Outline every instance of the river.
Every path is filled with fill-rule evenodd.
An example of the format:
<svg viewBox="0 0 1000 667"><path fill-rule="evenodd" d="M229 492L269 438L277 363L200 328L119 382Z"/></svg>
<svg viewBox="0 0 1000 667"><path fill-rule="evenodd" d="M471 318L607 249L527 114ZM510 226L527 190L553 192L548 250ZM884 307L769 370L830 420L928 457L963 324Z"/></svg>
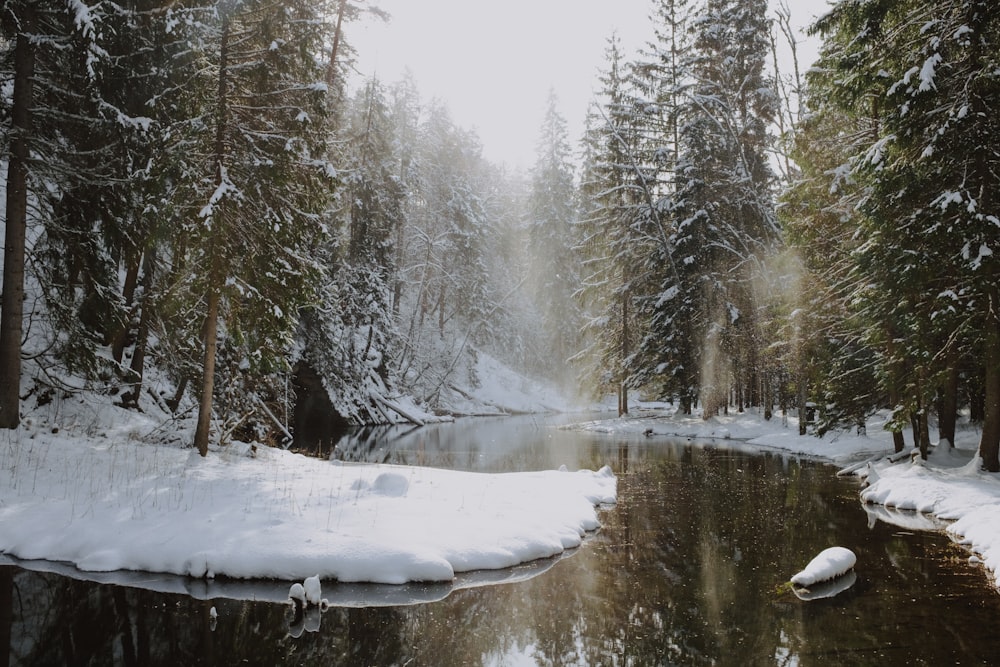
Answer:
<svg viewBox="0 0 1000 667"><path fill-rule="evenodd" d="M1000 615L1000 597L981 569L968 565L968 554L918 515L894 515L889 522L860 505L856 480L837 478L833 467L791 456L752 453L736 442L686 442L556 429L565 416L470 420L421 428L366 429L338 441L332 457L490 472L611 466L618 477L619 503L601 512L603 527L571 554L509 571L466 575L453 586L340 586L326 581L323 592L336 606L299 619L268 590L287 590L287 583L259 585L258 592L227 596L225 586L190 595L170 591L161 578L131 575L114 584L0 565L0 665L565 665L996 665L1000 659L1000 634L993 628ZM834 544L852 549L858 556L855 584L835 597L805 602L783 584L821 550ZM197 590L199 582L177 581L176 590Z"/></svg>

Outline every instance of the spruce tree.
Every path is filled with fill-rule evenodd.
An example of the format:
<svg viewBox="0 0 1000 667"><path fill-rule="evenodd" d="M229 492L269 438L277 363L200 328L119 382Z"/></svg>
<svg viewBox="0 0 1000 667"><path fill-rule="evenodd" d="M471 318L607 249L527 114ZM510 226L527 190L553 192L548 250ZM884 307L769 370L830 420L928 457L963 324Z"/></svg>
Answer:
<svg viewBox="0 0 1000 667"><path fill-rule="evenodd" d="M176 297L197 304L203 317L200 408L194 446L206 454L216 391L216 372L222 370L227 380L220 387L225 412L245 412L259 397L240 380L261 379L285 367L300 308L313 301L319 268L313 254L323 234L323 215L330 197L333 171L326 160L327 116L325 69L316 55L322 52L327 28L322 4L227 0L205 7L179 10L171 25L191 46L187 56L193 75L182 102L195 112L174 127L174 150L185 150L185 187L176 193L183 229L172 250L182 288Z"/></svg>
<svg viewBox="0 0 1000 667"><path fill-rule="evenodd" d="M774 214L771 188L773 176L767 161L768 125L775 110L772 88L766 78L767 35L766 2L758 1L709 0L702 14L693 21L695 56L692 69L696 83L690 89L680 139L681 154L677 166L682 185L675 193L673 239L681 281L668 300L677 304L674 319L688 326L695 349L693 359L699 370L698 387L706 418L726 407L732 378L738 395L744 391L744 403L759 403L759 355L763 344L759 330L758 305L752 286L765 258L773 252L780 238Z"/></svg>
<svg viewBox="0 0 1000 667"><path fill-rule="evenodd" d="M1000 470L997 452L1000 447L1000 340L997 315L996 208L997 170L990 142L997 132L997 21L984 2L957 0L940 4L916 0L900 3L876 2L838 5L819 26L840 48L832 66L845 73L860 69L878 74L865 85L841 86L834 99L846 110L867 109L873 121L868 141L855 156L854 171L863 195L860 201L863 244L855 256L857 277L873 287L856 299L871 323L871 339L884 350L887 365L905 371L900 408L911 417L922 452L929 445L928 416L938 393L952 398L936 402L948 421L953 420L957 376L952 369L962 359L972 359L971 373L983 379L985 408L980 453L988 470ZM848 73L843 78L849 85L854 81Z"/></svg>
<svg viewBox="0 0 1000 667"><path fill-rule="evenodd" d="M606 50L607 66L600 78L602 86L599 99L594 103L585 142L586 158L581 186L584 199L579 233L583 280L579 294L587 320L585 328L589 343L581 355L586 359L587 382L599 392L609 389L617 393L619 414L628 413L628 391L631 386L630 365L636 334L633 283L641 252L633 235L638 203L645 193L641 186L643 172L638 160L637 121L635 101L629 82L629 68L624 59L618 37L611 36Z"/></svg>
<svg viewBox="0 0 1000 667"><path fill-rule="evenodd" d="M578 318L572 297L578 283L577 269L571 249L576 245L573 235L576 220L575 189L565 120L558 110L558 101L554 91L550 91L536 151L536 160L531 173L530 193L527 200L528 229L529 280L539 318L537 330L540 335L536 358L530 364L550 378L565 382L571 378L564 376L568 360L577 349Z"/></svg>

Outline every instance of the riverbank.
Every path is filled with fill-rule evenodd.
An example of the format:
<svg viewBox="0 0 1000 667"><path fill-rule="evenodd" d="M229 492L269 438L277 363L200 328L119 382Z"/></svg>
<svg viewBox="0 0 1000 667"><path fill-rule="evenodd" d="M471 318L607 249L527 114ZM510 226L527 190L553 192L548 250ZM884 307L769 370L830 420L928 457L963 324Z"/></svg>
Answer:
<svg viewBox="0 0 1000 667"><path fill-rule="evenodd" d="M798 420L778 415L767 421L754 410L702 419L700 414L680 415L673 407L663 404L639 404L630 416L577 423L566 428L614 434L655 438L687 438L695 447L700 443L723 444L728 447L758 451L774 450L825 461L839 468L839 474L859 476L862 486L860 498L873 507L870 515L911 530L916 525L925 530L941 529L970 552L968 559L971 566L985 566L995 586L1000 568L1000 475L983 471L977 452L980 433L974 425L960 424L953 447L933 447L927 462L909 452L894 457L891 435L883 430L884 416L872 416L861 433L844 431L828 433L822 438L798 435ZM914 441L908 431L905 435L908 444Z"/></svg>
<svg viewBox="0 0 1000 667"><path fill-rule="evenodd" d="M97 397L84 394L32 413L17 430L0 432L0 551L19 558L59 560L91 571L142 570L208 577L299 579L317 573L337 580L392 582L451 579L460 571L505 567L562 552L580 543L583 535L599 525L599 507L617 499L613 471L568 473L555 470L497 475L451 472L415 467L336 465L247 442L212 448L204 460L189 448L193 424L166 415L122 410ZM795 419L764 419L754 411L711 418L677 415L668 405L639 405L632 416L575 423L568 428L638 438L687 438L693 446L723 446L750 451L778 451L828 462L842 473L862 477L861 495L876 518L908 529L943 530L970 551L970 564L985 566L995 579L1000 564L1000 476L982 472L976 454L979 432L969 424L961 429L954 449L935 448L927 462L892 456L892 442L876 415L863 433L838 432L823 437L799 436ZM559 514L541 516L533 509L542 504L559 508Z"/></svg>
<svg viewBox="0 0 1000 667"><path fill-rule="evenodd" d="M546 470L503 474L472 473L413 466L350 464L316 459L255 443L233 442L225 446L212 446L204 459L190 447L193 423L161 414L132 412L109 404L104 397L80 394L31 414L17 430L0 432L0 552L18 559L59 561L89 572L141 571L207 578L300 580L315 574L326 580L399 584L412 581L453 581L457 572L502 569L571 550L600 525L600 508L616 501L616 479L609 468L595 471Z"/></svg>

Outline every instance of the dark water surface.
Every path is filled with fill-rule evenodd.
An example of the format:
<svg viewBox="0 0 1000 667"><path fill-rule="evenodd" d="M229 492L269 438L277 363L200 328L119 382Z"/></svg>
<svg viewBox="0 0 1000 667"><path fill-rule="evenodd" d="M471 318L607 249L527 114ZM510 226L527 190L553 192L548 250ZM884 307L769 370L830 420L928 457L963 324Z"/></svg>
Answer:
<svg viewBox="0 0 1000 667"><path fill-rule="evenodd" d="M870 517L858 500L856 481L835 478L834 468L790 457L750 454L734 442L725 446L556 430L547 418L468 421L439 427L365 431L338 443L335 457L423 465L489 472L612 466L619 480L619 504L602 513L603 528L568 557L490 576L509 582L483 586L474 574L450 586L368 587L324 585L324 597L350 605L296 619L269 591L287 591L287 583L260 586L260 594L232 594L188 580L174 580L173 587L193 594L169 593L161 578L132 576L129 587L83 581L51 573L0 565L0 665L634 665L1000 665L1000 597L983 571L966 563L968 554L938 532L917 531L919 517L895 517L896 525ZM804 603L782 585L823 548L845 545L858 555L855 585L836 597Z"/></svg>

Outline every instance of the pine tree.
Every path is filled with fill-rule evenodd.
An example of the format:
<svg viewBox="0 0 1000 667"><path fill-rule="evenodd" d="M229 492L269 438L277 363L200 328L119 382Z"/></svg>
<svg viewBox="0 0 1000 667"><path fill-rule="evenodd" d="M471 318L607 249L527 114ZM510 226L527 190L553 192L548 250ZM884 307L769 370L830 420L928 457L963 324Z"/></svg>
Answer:
<svg viewBox="0 0 1000 667"><path fill-rule="evenodd" d="M637 127L634 100L629 84L629 74L617 36L611 36L606 50L607 68L601 77L602 88L600 98L594 105L585 142L586 158L581 186L584 202L579 234L583 281L579 296L588 321L585 327L590 343L580 355L586 359L588 382L600 392L609 386L618 394L618 409L620 414L628 413L628 391L631 385L629 361L632 355L636 334L633 286L635 268L640 264L641 250L633 241L633 224L637 218L637 204L646 191L642 189L643 170L638 160Z"/></svg>
<svg viewBox="0 0 1000 667"><path fill-rule="evenodd" d="M13 49L14 84L11 119L6 252L0 362L4 388L0 419L7 426L17 425L25 270L24 237L30 196L40 232L35 239L32 284L39 285L50 327L36 328L33 356L50 379L61 376L65 369L87 380L99 379L106 369L101 369L96 346L109 342L122 319L116 261L129 244L131 213L137 208L126 183L134 167L131 148L147 126L148 119L133 115L117 79L125 71L138 75L141 70L124 65L118 43L130 34L132 10L108 6L90 7L82 3L5 3L2 25ZM46 344L36 344L39 335L49 338Z"/></svg>
<svg viewBox="0 0 1000 667"><path fill-rule="evenodd" d="M693 359L700 371L698 384L706 418L726 406L731 377L738 394L746 393L742 403L759 404L758 358L762 344L753 281L764 258L772 252L780 239L771 201L772 174L767 162L768 124L774 112L774 97L764 72L767 50L766 2L758 1L709 0L703 14L694 21L696 58L691 67L696 83L692 86L680 138L681 152L678 168L682 185L675 194L673 243L680 280L678 288L664 293L677 305L673 321L685 323L695 347Z"/></svg>
<svg viewBox="0 0 1000 667"><path fill-rule="evenodd" d="M398 336L392 314L390 280L395 270L396 252L394 243L404 222L402 212L405 191L399 178L394 149L394 133L381 84L373 78L359 92L346 111L346 124L341 130L340 202L342 206L335 216L336 243L329 246L324 260L327 275L319 302L308 310L302 326L304 360L319 374L340 416L351 421L369 423L383 420L380 401L384 401L392 385L388 367L390 349L397 348Z"/></svg>
<svg viewBox="0 0 1000 667"><path fill-rule="evenodd" d="M910 414L923 452L929 443L927 417L939 387L953 407L957 375L951 370L961 358L983 358L972 370L985 380L985 411L980 453L988 470L1000 470L997 452L1000 447L1000 342L997 314L996 212L997 170L990 144L998 129L996 106L998 96L996 22L985 3L972 0L937 3L914 0L903 3L874 2L836 7L820 26L842 47L835 65L843 73L854 67L879 74L865 86L847 86L834 99L846 109L868 108L874 123L869 141L856 156L854 174L863 188L861 232L866 240L857 253L856 274L874 287L857 299L872 323L872 340L885 350L888 365L907 370L901 407Z"/></svg>
<svg viewBox="0 0 1000 667"><path fill-rule="evenodd" d="M325 159L326 133L325 70L315 54L322 52L326 32L322 5L264 1L226 1L203 8L179 10L171 25L187 38L193 77L184 102L197 112L174 128L176 147L187 154L185 189L180 192L184 236L172 250L184 285L179 298L199 304L204 317L201 398L195 445L204 456L207 451L218 367L228 375L223 397L229 410L245 412L246 408L233 402L256 400L252 390L239 391L242 376L261 377L284 368L300 307L312 302L318 269L312 254L324 231L321 216L327 207L332 169Z"/></svg>
<svg viewBox="0 0 1000 667"><path fill-rule="evenodd" d="M530 193L527 201L528 227L529 281L540 321L537 329L542 338L532 365L548 377L565 382L566 363L577 347L578 318L572 296L578 283L577 270L572 253L575 242L573 234L576 219L574 182L565 120L558 111L558 99L551 90L536 150L536 160L531 175Z"/></svg>
<svg viewBox="0 0 1000 667"><path fill-rule="evenodd" d="M689 414L697 394L697 378L690 377L693 344L687 321L675 309L682 272L674 245L673 212L678 202L677 195L680 185L678 168L685 95L691 84L688 27L691 9L685 0L655 0L653 14L655 39L646 47L635 66L633 79L640 96L636 104L641 130L639 156L645 168L644 198L647 204L637 226L649 249L643 260L644 274L637 305L642 335L632 367L636 383L648 387L665 398L679 397L684 412Z"/></svg>

